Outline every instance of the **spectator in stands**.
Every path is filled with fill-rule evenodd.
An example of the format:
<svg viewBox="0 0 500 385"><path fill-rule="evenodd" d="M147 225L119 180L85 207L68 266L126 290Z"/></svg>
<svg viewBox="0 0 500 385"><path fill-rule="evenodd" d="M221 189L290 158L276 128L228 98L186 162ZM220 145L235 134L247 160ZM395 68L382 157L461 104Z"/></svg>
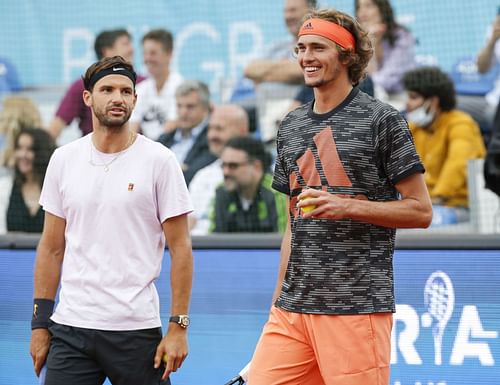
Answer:
<svg viewBox="0 0 500 385"><path fill-rule="evenodd" d="M290 36L288 39L276 42L272 44L261 58L253 61L248 64L244 72L245 76L256 83L269 82L280 82L298 84L303 84L303 76L301 70L293 56L293 52L297 39L297 35L303 18L308 11L316 7L316 0L285 0L283 17Z"/></svg>
<svg viewBox="0 0 500 385"><path fill-rule="evenodd" d="M415 67L415 39L408 29L398 24L395 20L394 13L389 0L355 0L355 10L357 20L369 35L371 39L374 51L374 55L368 65L367 71L373 80L375 87L375 96L382 97L384 93L389 94L389 98L403 92L402 75Z"/></svg>
<svg viewBox="0 0 500 385"><path fill-rule="evenodd" d="M15 142L14 160L15 164L13 177L6 174L1 178L1 187L7 191L2 192L2 199L6 196L4 192L8 191L10 195L7 201L0 202L1 211L0 226L0 233L8 232L41 232L43 227L44 212L39 203L41 189L50 157L55 149L54 141L48 132L39 128L24 128L16 135Z"/></svg>
<svg viewBox="0 0 500 385"><path fill-rule="evenodd" d="M58 138L64 128L77 118L82 136L92 132L92 122L90 109L84 104L82 96L84 87L82 79L77 79L69 88L61 101L53 119L49 125L48 129L54 139ZM96 38L94 44L95 53L98 60L104 57L121 56L127 61L132 63L134 52L131 36L126 29L116 29L114 30L106 30L99 33ZM139 76L138 81L142 81L145 77Z"/></svg>
<svg viewBox="0 0 500 385"><path fill-rule="evenodd" d="M285 195L271 189L272 176L269 172L271 157L266 151L262 142L250 137L239 137L228 140L221 155L224 180L224 185L217 188L211 216L211 232L283 232L286 224L286 200Z"/></svg>
<svg viewBox="0 0 500 385"><path fill-rule="evenodd" d="M13 92L19 91L22 87L16 68L12 62L8 59L4 57L0 57L0 98Z"/></svg>
<svg viewBox="0 0 500 385"><path fill-rule="evenodd" d="M275 139L277 127L276 122L280 120L287 111L288 105L303 83L303 76L301 70L294 57L293 53L302 19L308 11L317 7L317 0L284 0L283 19L289 33L289 38L272 43L259 58L250 62L244 70L244 76L253 83L250 87L255 86L254 92L250 93L253 97L248 97L252 102L245 101L245 105L248 110L256 112L256 119L261 139L267 142ZM241 103L236 96L239 92L238 85L233 95L233 101ZM242 86L245 89L245 82L241 82ZM246 87L249 87L247 82Z"/></svg>
<svg viewBox="0 0 500 385"><path fill-rule="evenodd" d="M471 95L460 95L457 102L458 108L471 114L478 123L486 135L489 136L493 123L497 106L500 101L500 75L494 83L493 88L485 96ZM486 73L493 67L500 64L500 15L497 15L487 34L486 42L480 51L477 58L477 68L479 73Z"/></svg>
<svg viewBox="0 0 500 385"><path fill-rule="evenodd" d="M40 127L42 122L41 116L37 107L29 98L14 96L8 96L3 100L3 104L0 113L0 134L2 143L0 153L0 234L7 232L6 221L6 214L11 194L15 162L14 155L16 142L16 138L21 130L32 127Z"/></svg>
<svg viewBox="0 0 500 385"><path fill-rule="evenodd" d="M234 137L245 136L249 134L249 119L247 113L241 106L234 104L228 104L215 107L210 117L207 134L208 144L210 152L218 158L216 160L198 171L192 180L189 186L189 190L194 204L194 212L188 216L191 233L194 235L207 235L210 223L209 218L209 214L212 202L215 196L216 188L223 183L224 177L222 169L222 161L220 158L222 151L227 142Z"/></svg>
<svg viewBox="0 0 500 385"><path fill-rule="evenodd" d="M175 92L178 86L182 83L183 79L180 74L172 70L170 66L173 52L173 38L172 33L164 29L154 29L145 34L142 40L143 48L143 58L149 74L149 76L145 81L138 85L136 91L138 96L136 106L130 120L131 128L136 131L140 129L144 135L156 141L164 133L173 130L176 126L176 120L177 116Z"/></svg>
<svg viewBox="0 0 500 385"><path fill-rule="evenodd" d="M0 167L12 168L14 165L13 155L15 146L15 138L21 130L25 128L38 127L42 127L42 120L40 112L37 106L29 98L17 96L8 96L3 101L3 105L0 114L0 126L1 146Z"/></svg>
<svg viewBox="0 0 500 385"><path fill-rule="evenodd" d="M188 185L198 170L213 162L217 158L209 150L207 138L208 123L211 107L209 90L206 84L200 81L194 80L185 80L177 89L175 93L178 115L176 128L168 133L162 134L158 140L174 152L182 168L186 182Z"/></svg>
<svg viewBox="0 0 500 385"><path fill-rule="evenodd" d="M467 160L481 158L486 155L482 137L478 126L471 116L455 108L456 100L453 82L447 74L435 67L422 67L406 73L403 79L404 86L407 92L407 116L414 139L416 147L426 170L425 179L434 207L434 216L432 226L468 221Z"/></svg>
<svg viewBox="0 0 500 385"><path fill-rule="evenodd" d="M493 123L491 135L486 154L483 167L483 171L485 183L485 187L492 191L500 197L500 104L498 105Z"/></svg>

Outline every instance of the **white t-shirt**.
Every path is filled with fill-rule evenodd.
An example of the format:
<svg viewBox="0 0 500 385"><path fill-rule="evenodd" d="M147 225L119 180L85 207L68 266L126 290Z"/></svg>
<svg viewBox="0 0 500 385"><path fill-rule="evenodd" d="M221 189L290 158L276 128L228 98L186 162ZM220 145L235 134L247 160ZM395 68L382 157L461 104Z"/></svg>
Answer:
<svg viewBox="0 0 500 385"><path fill-rule="evenodd" d="M131 147L119 155L98 153L93 145L90 134L57 149L50 160L41 194L40 203L46 211L66 220L65 239L65 248L58 305L51 318L54 322L77 327L104 330L136 330L160 326L159 299L154 283L160 273L165 244L162 224L166 219L191 212L192 205L182 172L173 153L161 144L139 135ZM103 163L109 164L109 172L104 171Z"/></svg>
<svg viewBox="0 0 500 385"><path fill-rule="evenodd" d="M155 80L151 77L146 79L137 85L136 89L137 97L137 102L129 122L140 124L143 134L151 139L156 140L164 131L163 127L166 121L176 119L177 117L175 92L177 88L183 81L182 76L176 72L171 72L159 93L157 90Z"/></svg>
<svg viewBox="0 0 500 385"><path fill-rule="evenodd" d="M189 190L194 206L194 212L190 214L196 218L196 224L191 231L191 234L196 235L205 235L209 233L210 221L209 217L213 202L215 198L215 193L216 189L224 180L222 168L222 161L218 159L198 171L193 178L189 186Z"/></svg>

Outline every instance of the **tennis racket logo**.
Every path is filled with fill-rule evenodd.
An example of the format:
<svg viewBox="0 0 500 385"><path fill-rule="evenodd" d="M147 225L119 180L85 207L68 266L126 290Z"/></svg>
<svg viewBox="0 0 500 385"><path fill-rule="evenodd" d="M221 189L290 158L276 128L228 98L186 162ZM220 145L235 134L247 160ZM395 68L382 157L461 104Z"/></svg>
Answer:
<svg viewBox="0 0 500 385"><path fill-rule="evenodd" d="M428 327L432 326L432 330L434 342L435 360L435 365L441 365L442 361L442 339L445 328L453 312L455 299L453 286L451 280L447 274L441 271L434 271L429 277L426 282L424 289L424 300L427 310L422 316L422 322L423 326Z"/></svg>

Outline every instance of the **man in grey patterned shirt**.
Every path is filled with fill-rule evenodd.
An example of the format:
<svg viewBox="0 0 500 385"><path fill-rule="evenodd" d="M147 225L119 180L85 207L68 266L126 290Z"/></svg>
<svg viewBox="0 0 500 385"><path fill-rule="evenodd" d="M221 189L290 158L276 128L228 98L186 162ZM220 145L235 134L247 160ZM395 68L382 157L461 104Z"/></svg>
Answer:
<svg viewBox="0 0 500 385"><path fill-rule="evenodd" d="M300 30L296 53L306 84L314 88L315 100L293 111L282 121L277 140L277 157L273 187L289 196L289 222L282 243L279 275L269 319L265 326L250 366L249 385L289 384L332 385L387 385L389 381L390 345L392 314L395 310L392 261L396 228L428 227L432 217L432 207L423 176L424 169L417 154L406 122L394 108L367 95L355 87L364 76L366 66L373 52L367 35L349 15L333 10L320 10L308 15Z"/></svg>

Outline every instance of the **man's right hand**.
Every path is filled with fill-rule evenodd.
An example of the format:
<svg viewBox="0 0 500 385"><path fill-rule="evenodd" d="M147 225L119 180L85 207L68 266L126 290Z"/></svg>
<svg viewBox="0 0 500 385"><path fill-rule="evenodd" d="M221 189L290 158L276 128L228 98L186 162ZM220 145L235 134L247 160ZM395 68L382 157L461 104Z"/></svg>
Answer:
<svg viewBox="0 0 500 385"><path fill-rule="evenodd" d="M48 329L42 328L32 330L30 345L30 354L32 358L35 372L38 377L42 368L44 364L48 353L50 341L51 336Z"/></svg>

